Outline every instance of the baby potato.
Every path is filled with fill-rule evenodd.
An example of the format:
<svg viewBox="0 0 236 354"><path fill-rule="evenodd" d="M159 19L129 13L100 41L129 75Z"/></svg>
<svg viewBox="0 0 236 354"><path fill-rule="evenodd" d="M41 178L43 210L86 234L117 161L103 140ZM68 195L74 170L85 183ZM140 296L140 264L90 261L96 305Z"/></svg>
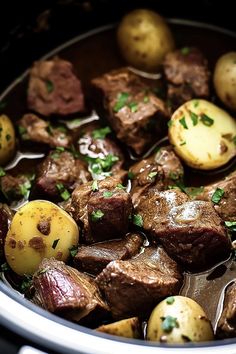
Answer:
<svg viewBox="0 0 236 354"><path fill-rule="evenodd" d="M154 11L143 9L137 9L126 15L122 20L118 28L117 34L118 44L123 56L128 63L141 70L152 72L156 70L162 62L164 57L168 52L173 50L175 46L172 34L168 26L163 18Z"/></svg>
<svg viewBox="0 0 236 354"><path fill-rule="evenodd" d="M213 81L216 93L220 99L227 107L231 109L236 110L236 52L230 52L221 56L218 60L215 67L213 77Z"/></svg>
<svg viewBox="0 0 236 354"><path fill-rule="evenodd" d="M195 342L210 341L214 339L212 327L210 322L201 306L191 299L183 296L171 296L157 305L153 311L149 319L147 329L147 339L153 341L158 341L168 343L178 344L188 342Z"/></svg>
<svg viewBox="0 0 236 354"><path fill-rule="evenodd" d="M134 318L130 318L118 321L110 324L104 325L101 326L96 329L97 331L105 333L119 336L123 337L128 338L138 339L141 338L141 327L139 319L136 317L132 317Z"/></svg>
<svg viewBox="0 0 236 354"><path fill-rule="evenodd" d="M78 226L68 213L63 210L56 205L46 200L35 200L28 203L19 209L14 216L8 232L6 238L4 251L7 262L14 272L20 275L28 274L32 274L37 270L38 266L42 259L54 257L58 260L67 261L70 254L69 248L78 244L79 236Z"/></svg>
<svg viewBox="0 0 236 354"><path fill-rule="evenodd" d="M0 165L4 165L5 164L13 157L15 150L15 133L13 125L10 119L5 115L1 115L0 118Z"/></svg>
<svg viewBox="0 0 236 354"><path fill-rule="evenodd" d="M236 154L236 122L229 114L212 103L201 99L196 99L187 102L178 108L173 114L169 123L169 139L177 155L184 160L186 164L192 167L203 170L209 170L217 168L227 163Z"/></svg>

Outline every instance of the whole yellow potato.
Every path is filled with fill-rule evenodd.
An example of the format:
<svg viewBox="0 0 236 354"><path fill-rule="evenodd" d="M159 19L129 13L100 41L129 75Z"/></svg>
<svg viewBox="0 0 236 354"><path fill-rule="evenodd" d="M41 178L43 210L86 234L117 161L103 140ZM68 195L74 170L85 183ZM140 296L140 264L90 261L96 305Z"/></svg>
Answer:
<svg viewBox="0 0 236 354"><path fill-rule="evenodd" d="M117 33L118 43L122 54L128 63L141 70L152 72L158 68L162 62L164 57L168 52L173 50L175 46L172 34L164 19L158 14L150 10L142 9L138 9L131 12L124 17L119 25Z"/></svg>
<svg viewBox="0 0 236 354"><path fill-rule="evenodd" d="M221 101L228 107L231 109L236 110L236 52L230 52L223 55L219 58L217 62L214 70L213 81L216 92Z"/></svg>
<svg viewBox="0 0 236 354"><path fill-rule="evenodd" d="M28 274L32 274L37 270L38 266L42 259L54 257L58 260L67 261L70 254L70 247L78 245L79 235L78 226L68 213L63 210L53 203L45 200L34 200L21 207L14 216L8 232L6 238L4 251L7 262L14 272L20 275Z"/></svg>
<svg viewBox="0 0 236 354"><path fill-rule="evenodd" d="M5 115L1 115L0 118L0 165L4 165L5 164L13 157L15 150L15 133L13 125L10 119Z"/></svg>
<svg viewBox="0 0 236 354"><path fill-rule="evenodd" d="M168 343L178 344L188 342L195 342L210 341L214 339L212 327L210 322L201 306L191 299L183 296L171 296L158 304L153 311L149 319L147 329L147 339L153 341L158 341Z"/></svg>

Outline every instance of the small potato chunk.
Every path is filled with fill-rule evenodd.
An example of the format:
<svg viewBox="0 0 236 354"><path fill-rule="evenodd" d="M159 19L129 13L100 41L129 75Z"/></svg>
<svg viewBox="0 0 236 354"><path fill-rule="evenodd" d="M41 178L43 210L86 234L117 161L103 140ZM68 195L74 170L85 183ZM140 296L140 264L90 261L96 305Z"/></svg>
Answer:
<svg viewBox="0 0 236 354"><path fill-rule="evenodd" d="M120 49L123 56L127 61L130 64L139 69L152 72L156 70L160 65L165 55L174 49L174 40L171 31L163 18L155 12L144 9L137 9L126 15L122 20L118 28L117 36Z"/></svg>
<svg viewBox="0 0 236 354"><path fill-rule="evenodd" d="M230 52L221 56L218 60L215 67L214 72L213 79L214 87L219 98L225 105L231 109L236 110L236 52Z"/></svg>
<svg viewBox="0 0 236 354"><path fill-rule="evenodd" d="M18 210L13 219L5 241L5 257L10 267L19 275L32 274L36 271L42 259L54 257L58 260L66 262L70 254L69 248L78 244L79 234L78 226L68 213L67 213L56 205L48 201L40 200L36 200L28 203Z"/></svg>
<svg viewBox="0 0 236 354"><path fill-rule="evenodd" d="M110 324L104 325L101 326L96 329L97 331L105 333L123 337L136 339L140 339L141 337L141 327L139 319L136 317L132 317L134 318L130 318L115 322Z"/></svg>
<svg viewBox="0 0 236 354"><path fill-rule="evenodd" d="M178 108L173 114L169 123L169 139L177 155L184 160L186 164L192 167L203 170L209 170L217 168L227 163L236 153L236 121L225 111L208 101L200 99L195 99L187 102Z"/></svg>
<svg viewBox="0 0 236 354"><path fill-rule="evenodd" d="M210 341L214 339L213 331L211 324L204 311L195 301L187 297L181 296L172 296L167 298L157 305L153 311L149 319L147 329L147 339L153 341L158 341L168 343L178 344L188 342L195 342Z"/></svg>
<svg viewBox="0 0 236 354"><path fill-rule="evenodd" d="M15 150L15 133L13 125L10 119L5 115L1 115L0 118L0 166L5 164L13 157Z"/></svg>

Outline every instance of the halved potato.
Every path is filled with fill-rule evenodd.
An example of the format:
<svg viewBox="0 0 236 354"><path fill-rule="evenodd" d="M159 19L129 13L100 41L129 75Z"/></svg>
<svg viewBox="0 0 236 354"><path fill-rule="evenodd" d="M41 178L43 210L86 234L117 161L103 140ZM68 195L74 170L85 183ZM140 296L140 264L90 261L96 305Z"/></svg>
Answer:
<svg viewBox="0 0 236 354"><path fill-rule="evenodd" d="M14 216L10 227L6 237L5 246L5 255L7 262L14 272L20 275L29 274L33 274L37 269L39 264L43 258L49 258L54 257L65 262L68 260L70 253L69 249L78 244L79 234L78 226L68 213L67 213L56 205L48 201L42 200L36 200L28 203L18 210Z"/></svg>
<svg viewBox="0 0 236 354"><path fill-rule="evenodd" d="M1 115L0 118L0 166L5 164L13 157L15 150L15 131L12 123L10 119L5 115Z"/></svg>
<svg viewBox="0 0 236 354"><path fill-rule="evenodd" d="M136 317L132 317L134 318L130 318L118 321L110 324L104 325L101 326L96 329L97 331L105 333L124 337L129 338L134 338L138 339L141 338L141 327L139 319Z"/></svg>
<svg viewBox="0 0 236 354"><path fill-rule="evenodd" d="M202 99L196 99L187 102L178 108L173 114L169 123L169 139L177 155L184 160L186 164L197 169L208 170L214 169L224 165L236 154L236 121L229 114L212 103Z"/></svg>

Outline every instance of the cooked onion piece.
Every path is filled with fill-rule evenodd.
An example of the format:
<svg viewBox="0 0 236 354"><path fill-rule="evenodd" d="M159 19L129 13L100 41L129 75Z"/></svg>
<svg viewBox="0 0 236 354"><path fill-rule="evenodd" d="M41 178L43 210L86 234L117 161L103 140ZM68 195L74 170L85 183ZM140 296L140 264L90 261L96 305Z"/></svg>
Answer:
<svg viewBox="0 0 236 354"><path fill-rule="evenodd" d="M31 274L35 272L43 258L49 258L54 257L65 262L68 260L70 253L69 249L78 244L79 232L77 225L70 215L54 204L48 201L40 200L36 200L28 203L18 210L14 216L9 230L7 234L5 245L5 253L6 259L13 271L20 275Z"/></svg>
<svg viewBox="0 0 236 354"><path fill-rule="evenodd" d="M177 155L183 159L186 164L192 167L204 170L209 170L217 168L227 163L231 158L235 156L236 150L236 121L229 114L212 103L201 99L195 99L185 103L174 112L169 123L169 139Z"/></svg>

